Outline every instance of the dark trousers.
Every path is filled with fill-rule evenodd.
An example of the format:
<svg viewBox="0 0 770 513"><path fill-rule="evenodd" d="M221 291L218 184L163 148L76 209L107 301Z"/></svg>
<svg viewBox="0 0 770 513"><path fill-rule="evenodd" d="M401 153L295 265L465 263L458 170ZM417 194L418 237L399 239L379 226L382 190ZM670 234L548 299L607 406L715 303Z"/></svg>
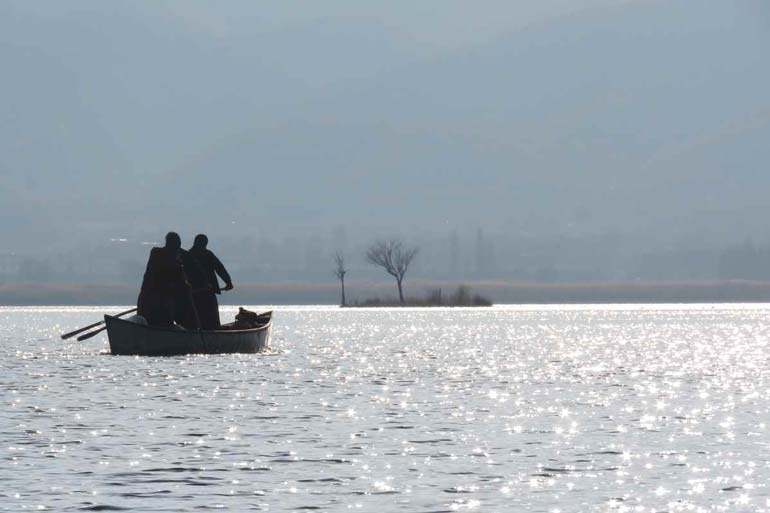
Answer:
<svg viewBox="0 0 770 513"><path fill-rule="evenodd" d="M206 330L216 330L221 328L218 304L217 296L213 291L205 290L193 292L193 298L201 325L201 329Z"/></svg>

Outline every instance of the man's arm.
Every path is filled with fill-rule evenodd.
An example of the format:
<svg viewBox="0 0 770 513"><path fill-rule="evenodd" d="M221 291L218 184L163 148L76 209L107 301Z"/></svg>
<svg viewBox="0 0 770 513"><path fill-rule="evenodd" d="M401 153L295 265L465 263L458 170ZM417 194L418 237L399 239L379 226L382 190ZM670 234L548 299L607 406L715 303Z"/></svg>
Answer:
<svg viewBox="0 0 770 513"><path fill-rule="evenodd" d="M225 283L226 285L223 290L230 290L234 288L231 277L226 269L219 259L212 252L211 254L215 272Z"/></svg>

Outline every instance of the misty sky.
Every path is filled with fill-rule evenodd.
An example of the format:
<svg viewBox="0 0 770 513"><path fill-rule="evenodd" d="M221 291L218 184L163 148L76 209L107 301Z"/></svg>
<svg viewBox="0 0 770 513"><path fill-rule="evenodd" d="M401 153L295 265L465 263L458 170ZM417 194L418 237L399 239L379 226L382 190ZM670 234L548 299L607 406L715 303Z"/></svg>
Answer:
<svg viewBox="0 0 770 513"><path fill-rule="evenodd" d="M612 232L658 245L685 240L722 244L750 236L767 241L766 219L770 216L770 66L770 4L763 0L528 1L314 2L95 1L39 2L5 0L0 5L0 234L8 247L32 251L118 236L139 240L157 238L168 229L216 234L313 232L343 225L356 237L483 228L515 237L575 237Z"/></svg>

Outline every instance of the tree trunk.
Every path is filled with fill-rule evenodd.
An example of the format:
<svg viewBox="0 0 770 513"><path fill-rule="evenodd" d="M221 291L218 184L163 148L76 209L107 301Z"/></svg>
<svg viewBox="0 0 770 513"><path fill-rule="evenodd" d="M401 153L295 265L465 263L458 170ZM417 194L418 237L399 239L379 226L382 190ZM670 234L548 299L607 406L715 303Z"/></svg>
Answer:
<svg viewBox="0 0 770 513"><path fill-rule="evenodd" d="M397 278L397 282L399 297L400 304L402 305L405 303L403 293L402 284L402 280Z"/></svg>
<svg viewBox="0 0 770 513"><path fill-rule="evenodd" d="M341 281L341 306L343 307L346 305L345 290L344 278L342 278Z"/></svg>

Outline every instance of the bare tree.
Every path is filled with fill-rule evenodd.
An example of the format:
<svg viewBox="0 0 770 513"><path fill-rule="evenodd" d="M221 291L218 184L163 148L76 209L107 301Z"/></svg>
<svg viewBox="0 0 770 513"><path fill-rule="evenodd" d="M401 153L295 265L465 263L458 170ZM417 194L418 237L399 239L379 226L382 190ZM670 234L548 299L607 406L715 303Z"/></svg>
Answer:
<svg viewBox="0 0 770 513"><path fill-rule="evenodd" d="M395 278L397 282L400 303L404 305L404 300L402 282L410 264L418 252L418 248L414 247L405 247L401 240L395 239L385 241L379 240L370 246L366 253L366 258L369 263L380 267Z"/></svg>
<svg viewBox="0 0 770 513"><path fill-rule="evenodd" d="M346 306L345 289L345 285L344 281L347 270L345 266L344 257L341 253L337 252L335 255L334 259L336 267L334 273L341 282L341 306Z"/></svg>

